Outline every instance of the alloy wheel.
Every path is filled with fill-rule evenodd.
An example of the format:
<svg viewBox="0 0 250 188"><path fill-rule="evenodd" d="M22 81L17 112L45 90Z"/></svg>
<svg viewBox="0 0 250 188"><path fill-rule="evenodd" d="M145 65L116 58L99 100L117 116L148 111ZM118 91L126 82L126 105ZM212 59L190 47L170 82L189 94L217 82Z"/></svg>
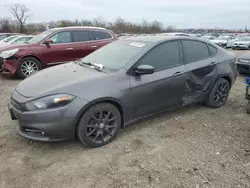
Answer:
<svg viewBox="0 0 250 188"><path fill-rule="evenodd" d="M99 144L101 144L107 142L111 139L112 139L116 132L116 130L118 127L117 118L113 113L112 111L100 109L99 111L92 115L87 126L86 127L86 134L89 140L94 143Z"/></svg>
<svg viewBox="0 0 250 188"><path fill-rule="evenodd" d="M214 102L218 105L224 104L226 102L228 95L229 90L229 86L227 84L221 83L217 88L215 92L214 98Z"/></svg>
<svg viewBox="0 0 250 188"><path fill-rule="evenodd" d="M25 76L27 77L28 76L34 72L37 71L39 71L39 68L37 64L33 61L24 61L21 66L21 73Z"/></svg>

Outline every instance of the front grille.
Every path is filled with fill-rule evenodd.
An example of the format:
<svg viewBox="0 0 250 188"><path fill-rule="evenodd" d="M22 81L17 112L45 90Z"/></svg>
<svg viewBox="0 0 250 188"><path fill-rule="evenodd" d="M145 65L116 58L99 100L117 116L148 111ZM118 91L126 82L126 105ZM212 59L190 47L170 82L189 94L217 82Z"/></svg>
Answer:
<svg viewBox="0 0 250 188"><path fill-rule="evenodd" d="M10 102L12 106L16 109L20 111L22 111L21 105L17 102L14 100L12 98Z"/></svg>

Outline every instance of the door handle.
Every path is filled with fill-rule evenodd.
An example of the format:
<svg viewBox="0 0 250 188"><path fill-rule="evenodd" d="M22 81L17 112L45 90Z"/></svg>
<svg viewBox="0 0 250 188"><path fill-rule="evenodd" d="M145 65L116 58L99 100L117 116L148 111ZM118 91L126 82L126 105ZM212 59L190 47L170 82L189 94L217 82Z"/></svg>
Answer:
<svg viewBox="0 0 250 188"><path fill-rule="evenodd" d="M91 48L97 48L97 46L96 45L92 45Z"/></svg>
<svg viewBox="0 0 250 188"><path fill-rule="evenodd" d="M210 65L212 65L216 64L216 62L211 62Z"/></svg>
<svg viewBox="0 0 250 188"><path fill-rule="evenodd" d="M65 49L67 50L73 50L73 48L69 47L67 48Z"/></svg>
<svg viewBox="0 0 250 188"><path fill-rule="evenodd" d="M174 73L173 76L178 76L183 74L185 72L181 71L177 71L179 72Z"/></svg>

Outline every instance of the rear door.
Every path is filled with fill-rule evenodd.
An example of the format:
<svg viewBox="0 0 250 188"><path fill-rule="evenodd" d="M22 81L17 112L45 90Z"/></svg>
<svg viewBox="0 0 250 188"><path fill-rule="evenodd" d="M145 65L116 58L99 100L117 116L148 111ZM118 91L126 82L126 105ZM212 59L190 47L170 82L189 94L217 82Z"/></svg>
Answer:
<svg viewBox="0 0 250 188"><path fill-rule="evenodd" d="M43 47L42 61L46 63L48 66L53 65L64 63L68 62L73 60L74 50L73 52L74 48L72 46L72 40L71 31L63 31L56 33L49 38L53 41L53 44L48 45L43 44L44 48Z"/></svg>
<svg viewBox="0 0 250 188"><path fill-rule="evenodd" d="M97 31L91 31L91 38L90 45L92 52L108 44L113 41L114 38L113 37L107 30L97 30L99 31L95 30Z"/></svg>
<svg viewBox="0 0 250 188"><path fill-rule="evenodd" d="M217 76L217 71L216 67L217 61L215 57L216 53L217 53L217 49L211 45L205 43L200 41L188 40L181 40L185 67L186 84L185 95L183 98L183 103L184 105L198 101L202 99L210 90L214 83Z"/></svg>
<svg viewBox="0 0 250 188"><path fill-rule="evenodd" d="M92 52L92 49L90 45L90 31L86 30L74 30L76 31L72 31L73 45L72 44L73 52L73 57L74 59L78 59L82 58L86 56Z"/></svg>
<svg viewBox="0 0 250 188"><path fill-rule="evenodd" d="M130 75L131 93L131 104L133 104L132 109L132 119L136 119L142 117L162 111L180 106L182 105L182 98L184 94L185 88L185 83L184 66L182 63L180 53L179 43L176 39L176 41L170 41L159 45L155 47L151 50L138 61L134 66L135 67L142 65L150 65L154 67L156 71L152 74L144 75Z"/></svg>

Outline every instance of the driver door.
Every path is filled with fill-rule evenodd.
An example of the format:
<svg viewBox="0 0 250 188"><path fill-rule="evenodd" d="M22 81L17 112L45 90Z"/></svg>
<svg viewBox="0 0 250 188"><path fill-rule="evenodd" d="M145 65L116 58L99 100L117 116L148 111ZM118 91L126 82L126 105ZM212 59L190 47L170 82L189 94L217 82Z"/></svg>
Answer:
<svg viewBox="0 0 250 188"><path fill-rule="evenodd" d="M136 119L169 109L177 107L182 105L182 97L185 91L185 84L184 67L180 53L180 48L179 43L176 39L175 41L166 42L158 45L148 52L136 63L134 67L138 67L140 65L150 65L155 68L155 72L152 74L131 75L130 78L132 103L132 119Z"/></svg>

